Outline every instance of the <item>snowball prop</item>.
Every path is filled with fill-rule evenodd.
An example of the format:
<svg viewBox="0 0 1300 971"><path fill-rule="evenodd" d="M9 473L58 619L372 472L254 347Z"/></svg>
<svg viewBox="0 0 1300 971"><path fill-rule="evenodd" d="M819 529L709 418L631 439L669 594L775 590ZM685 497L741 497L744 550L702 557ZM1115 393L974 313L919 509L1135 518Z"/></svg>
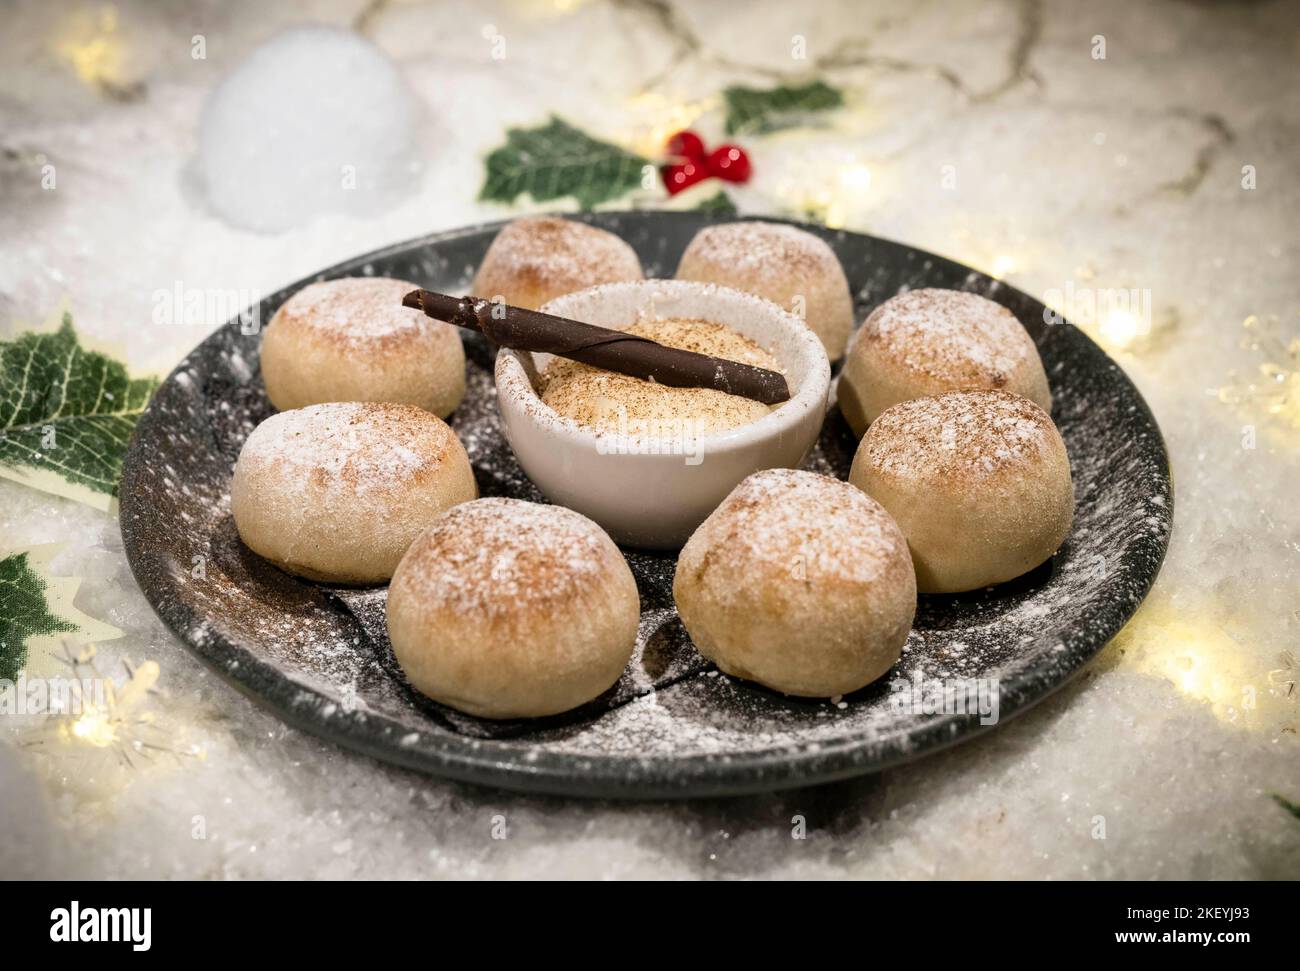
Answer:
<svg viewBox="0 0 1300 971"><path fill-rule="evenodd" d="M414 145L419 106L394 64L370 42L349 31L320 26L289 29L260 46L209 97L202 116L195 170L214 211L233 226L272 233L300 225L325 212L341 212L366 215L384 210L412 189L421 168Z"/></svg>

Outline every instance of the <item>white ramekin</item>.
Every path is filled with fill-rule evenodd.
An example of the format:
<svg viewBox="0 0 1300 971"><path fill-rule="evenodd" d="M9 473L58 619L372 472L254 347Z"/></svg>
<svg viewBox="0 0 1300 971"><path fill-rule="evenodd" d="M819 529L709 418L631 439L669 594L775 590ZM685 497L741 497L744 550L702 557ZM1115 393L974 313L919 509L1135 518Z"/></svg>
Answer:
<svg viewBox="0 0 1300 971"><path fill-rule="evenodd" d="M731 327L768 350L784 369L793 397L756 422L698 438L698 464L691 464L683 454L628 454L626 442L580 425L541 402L533 379L551 356L501 349L495 366L496 385L505 434L525 472L551 501L572 508L599 523L620 544L655 549L676 549L743 478L760 469L798 466L815 442L826 413L831 368L819 339L800 319L768 300L717 285L686 281L649 280L601 285L559 297L542 307L542 311L620 330L646 317L703 319Z"/></svg>

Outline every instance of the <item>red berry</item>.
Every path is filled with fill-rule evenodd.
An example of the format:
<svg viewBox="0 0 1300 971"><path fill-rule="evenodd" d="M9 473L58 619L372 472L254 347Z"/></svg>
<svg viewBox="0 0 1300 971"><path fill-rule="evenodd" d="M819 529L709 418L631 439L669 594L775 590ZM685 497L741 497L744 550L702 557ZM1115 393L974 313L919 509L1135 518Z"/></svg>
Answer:
<svg viewBox="0 0 1300 971"><path fill-rule="evenodd" d="M664 185L670 195L674 195L708 178L712 175L704 166L689 161L682 163L662 166L660 171Z"/></svg>
<svg viewBox="0 0 1300 971"><path fill-rule="evenodd" d="M703 163L707 153L702 139L696 134L689 130L682 130L671 136L667 143L667 151L669 156L677 160Z"/></svg>
<svg viewBox="0 0 1300 971"><path fill-rule="evenodd" d="M739 183L747 182L751 178L752 170L749 158L744 150L734 145L724 144L709 154L706 164L711 174L728 181Z"/></svg>

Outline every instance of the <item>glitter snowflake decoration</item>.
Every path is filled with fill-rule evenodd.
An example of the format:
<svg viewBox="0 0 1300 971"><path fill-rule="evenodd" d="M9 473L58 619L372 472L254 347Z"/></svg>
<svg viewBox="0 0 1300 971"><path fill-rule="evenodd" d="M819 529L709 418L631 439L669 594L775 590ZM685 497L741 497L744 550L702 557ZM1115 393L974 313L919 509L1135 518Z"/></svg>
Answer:
<svg viewBox="0 0 1300 971"><path fill-rule="evenodd" d="M137 759L151 760L157 754L203 758L203 750L197 746L177 746L169 731L159 722L149 702L160 693L155 688L161 673L159 664L149 660L136 667L124 659L125 679L121 684L101 674L95 664L96 648L90 644L75 651L66 640L60 660L69 668L70 678L60 680L60 690L50 692L48 717L22 740L24 746L49 746L48 751L59 751L61 742L64 751L111 750L127 767L135 767Z"/></svg>
<svg viewBox="0 0 1300 971"><path fill-rule="evenodd" d="M1246 332L1240 346L1261 356L1263 360L1254 371L1243 374L1235 371L1230 374L1228 383L1219 389L1218 397L1223 403L1263 413L1266 417L1294 429L1300 429L1300 336L1285 340L1278 316L1261 317L1252 314L1242 323Z"/></svg>

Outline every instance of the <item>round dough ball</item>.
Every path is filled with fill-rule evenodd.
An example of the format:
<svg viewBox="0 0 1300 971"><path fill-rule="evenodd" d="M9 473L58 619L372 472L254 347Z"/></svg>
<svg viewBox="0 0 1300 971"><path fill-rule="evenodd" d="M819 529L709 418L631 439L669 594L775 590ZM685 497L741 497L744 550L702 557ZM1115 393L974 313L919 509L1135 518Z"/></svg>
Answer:
<svg viewBox="0 0 1300 971"><path fill-rule="evenodd" d="M884 410L901 401L963 389L1001 389L1029 398L1050 414L1051 396L1041 359L1029 334L1009 309L974 293L941 289L921 289L904 292L886 301L870 314L853 341L837 388L840 409L858 437Z"/></svg>
<svg viewBox="0 0 1300 971"><path fill-rule="evenodd" d="M942 593L972 590L1013 579L1041 564L1058 549L1069 533L1074 509L1070 465L1064 442L1048 414L1028 399L1002 391L961 391L907 401L887 409L869 428L856 453L848 480L887 508L908 539L920 592Z"/></svg>
<svg viewBox="0 0 1300 971"><path fill-rule="evenodd" d="M600 284L642 280L643 272L639 259L631 246L612 233L580 222L554 217L528 217L514 220L501 229L488 248L474 281L472 291L477 296L488 299L502 298L506 304L535 310L555 297Z"/></svg>
<svg viewBox="0 0 1300 971"><path fill-rule="evenodd" d="M727 673L795 696L830 697L855 691L880 677L895 664L910 630L916 606L915 578L903 533L880 505L847 483L810 472L780 469L756 473L743 480L693 534L679 556L673 587L678 613L698 650Z"/></svg>
<svg viewBox="0 0 1300 971"><path fill-rule="evenodd" d="M843 269L830 246L820 238L794 226L763 222L741 222L707 227L697 232L682 256L676 274L678 279L711 282L761 296L802 317L821 341L831 361L842 357L853 325L853 301Z"/></svg>
<svg viewBox="0 0 1300 971"><path fill-rule="evenodd" d="M640 621L637 585L624 558L609 536L591 520L567 508L504 498L488 498L457 506L442 516L415 541L399 565L388 592L387 623L394 654L413 686L433 699L467 713L488 718L537 717L567 711L600 695L620 677L632 654Z"/></svg>
<svg viewBox="0 0 1300 971"><path fill-rule="evenodd" d="M431 413L415 406L378 403L327 403L279 413L263 421L246 440L236 464L231 489L231 507L240 537L249 548L289 572L315 580L352 584L378 583L388 579L413 540L448 507L476 498L477 489L467 454L451 428Z"/></svg>
<svg viewBox="0 0 1300 971"><path fill-rule="evenodd" d="M262 337L261 368L269 400L281 411L325 402L368 401L412 404L445 418L458 406L465 392L465 358L457 328L400 305L404 295L417 286L401 280L368 277L338 279L311 284L290 297L276 312Z"/></svg>

